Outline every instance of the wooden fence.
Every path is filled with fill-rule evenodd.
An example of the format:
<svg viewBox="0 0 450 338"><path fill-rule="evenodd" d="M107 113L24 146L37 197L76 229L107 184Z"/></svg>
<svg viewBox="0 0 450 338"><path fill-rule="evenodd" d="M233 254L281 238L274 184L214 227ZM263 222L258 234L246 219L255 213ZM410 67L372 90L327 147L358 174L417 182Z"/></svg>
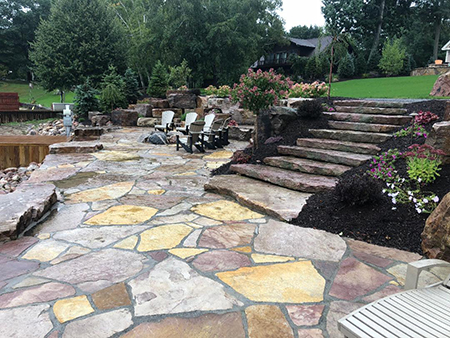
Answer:
<svg viewBox="0 0 450 338"><path fill-rule="evenodd" d="M32 162L41 163L45 157L49 152L49 145L62 142L66 142L67 138L64 136L0 136L0 169L4 169L10 167L28 166Z"/></svg>
<svg viewBox="0 0 450 338"><path fill-rule="evenodd" d="M22 122L34 120L39 120L59 117L62 113L49 110L17 110L15 111L0 111L0 124L8 123L13 122Z"/></svg>

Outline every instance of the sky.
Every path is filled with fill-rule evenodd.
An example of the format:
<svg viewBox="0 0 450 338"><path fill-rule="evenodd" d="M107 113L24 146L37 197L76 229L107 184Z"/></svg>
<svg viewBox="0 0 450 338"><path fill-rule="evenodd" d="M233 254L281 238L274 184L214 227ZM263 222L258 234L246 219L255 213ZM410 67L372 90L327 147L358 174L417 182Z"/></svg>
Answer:
<svg viewBox="0 0 450 338"><path fill-rule="evenodd" d="M280 16L284 19L285 23L285 30L288 31L293 27L300 25L308 25L306 26L314 25L323 26L325 22L323 16L321 12L322 0L283 0L283 9L284 10L280 11Z"/></svg>

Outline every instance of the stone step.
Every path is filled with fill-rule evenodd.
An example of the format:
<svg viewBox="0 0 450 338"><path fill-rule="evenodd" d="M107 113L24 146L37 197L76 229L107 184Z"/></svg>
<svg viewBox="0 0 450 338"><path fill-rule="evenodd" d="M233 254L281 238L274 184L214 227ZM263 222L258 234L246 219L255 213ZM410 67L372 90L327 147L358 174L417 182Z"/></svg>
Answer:
<svg viewBox="0 0 450 338"><path fill-rule="evenodd" d="M354 131L345 130L319 129L309 129L309 132L314 136L318 138L325 138L343 141L357 142L372 143L378 144L390 139L393 135L382 133L373 133Z"/></svg>
<svg viewBox="0 0 450 338"><path fill-rule="evenodd" d="M311 174L330 176L339 176L343 174L347 170L351 169L351 167L343 165L331 163L325 163L323 162L289 156L278 156L276 157L267 157L264 159L264 163L271 166L294 171L298 171Z"/></svg>
<svg viewBox="0 0 450 338"><path fill-rule="evenodd" d="M334 188L337 182L337 178L296 172L291 171L264 165L236 164L231 166L231 171L238 173L242 175L254 178L293 190L305 192L309 193L313 193L330 190Z"/></svg>
<svg viewBox="0 0 450 338"><path fill-rule="evenodd" d="M315 160L325 162L340 164L347 166L358 166L366 161L371 159L373 157L371 155L351 153L347 152L325 149L307 148L303 147L291 146L279 146L278 151L280 154L287 155Z"/></svg>
<svg viewBox="0 0 450 338"><path fill-rule="evenodd" d="M382 115L360 114L350 113L328 112L324 112L323 114L332 120L341 121L352 122L371 123L380 124L399 125L403 125L408 124L411 120L411 116L395 115Z"/></svg>
<svg viewBox="0 0 450 338"><path fill-rule="evenodd" d="M223 195L231 196L241 204L255 210L288 222L297 217L311 194L288 189L255 179L238 175L219 175L214 177L203 187L207 190Z"/></svg>
<svg viewBox="0 0 450 338"><path fill-rule="evenodd" d="M373 144L365 143L360 143L341 141L328 139L308 138L298 138L297 141L297 146L301 147L312 148L326 149L357 153L364 154L368 154L375 155L381 151L379 147Z"/></svg>
<svg viewBox="0 0 450 338"><path fill-rule="evenodd" d="M336 106L335 108L337 112L357 113L364 114L369 114L392 115L403 115L407 113L407 109L401 108L384 108L376 107L354 106Z"/></svg>
<svg viewBox="0 0 450 338"><path fill-rule="evenodd" d="M365 100L337 100L333 102L334 107L335 106L358 106L369 107L390 108L403 108L407 105L406 104L401 102L381 101Z"/></svg>
<svg viewBox="0 0 450 338"><path fill-rule="evenodd" d="M377 132L386 133L393 132L399 129L401 127L397 125L377 124L369 123L351 122L329 121L329 126L334 129L349 130L361 131L372 132Z"/></svg>

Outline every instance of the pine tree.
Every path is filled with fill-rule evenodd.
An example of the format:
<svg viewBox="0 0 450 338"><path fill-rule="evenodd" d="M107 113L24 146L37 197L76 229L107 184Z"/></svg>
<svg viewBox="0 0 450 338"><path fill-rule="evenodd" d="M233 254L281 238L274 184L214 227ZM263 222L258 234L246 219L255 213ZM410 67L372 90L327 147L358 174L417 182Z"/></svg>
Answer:
<svg viewBox="0 0 450 338"><path fill-rule="evenodd" d="M77 86L74 93L74 97L75 109L79 117L86 119L87 115L89 111L95 111L99 109L100 102L97 96L99 95L99 91L95 89L92 85L90 78L86 78L88 79L81 85Z"/></svg>
<svg viewBox="0 0 450 338"><path fill-rule="evenodd" d="M125 93L126 99L129 103L133 104L137 102L137 99L139 95L139 87L136 74L132 69L128 68L125 73L123 78L125 83Z"/></svg>
<svg viewBox="0 0 450 338"><path fill-rule="evenodd" d="M101 96L101 102L102 106L105 111L112 110L116 108L127 108L128 104L125 93L125 82L121 76L119 75L114 67L110 66L108 74L104 76L103 80L101 84L102 89Z"/></svg>
<svg viewBox="0 0 450 338"><path fill-rule="evenodd" d="M163 64L158 60L153 69L152 75L150 81L148 90L148 94L153 97L163 98L166 96L166 92L168 88L168 75L166 70Z"/></svg>

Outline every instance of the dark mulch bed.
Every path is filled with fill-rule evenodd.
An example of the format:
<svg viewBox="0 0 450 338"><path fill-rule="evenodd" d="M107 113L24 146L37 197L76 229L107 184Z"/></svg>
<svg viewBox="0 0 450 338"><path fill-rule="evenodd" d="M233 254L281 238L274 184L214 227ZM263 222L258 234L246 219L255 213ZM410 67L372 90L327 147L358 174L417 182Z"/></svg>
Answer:
<svg viewBox="0 0 450 338"><path fill-rule="evenodd" d="M395 210L390 198L385 196L376 203L360 206L350 206L340 202L334 190L329 192L315 194L309 198L307 203L298 217L291 222L296 225L320 229L370 243L421 253L421 234L428 215L417 213L412 205L397 205ZM425 189L434 192L442 199L450 190L450 165L446 165L440 172L440 177ZM427 101L408 105L408 113L421 110L433 112L443 118L446 103L442 101ZM411 143L411 138L394 138L389 140L381 145L383 152L394 147L404 152ZM343 178L357 174L363 174L370 168L368 163L344 173ZM402 177L407 177L404 159L397 162L396 167ZM425 140L424 138L414 139L414 143L422 144ZM429 132L431 124L426 127Z"/></svg>

